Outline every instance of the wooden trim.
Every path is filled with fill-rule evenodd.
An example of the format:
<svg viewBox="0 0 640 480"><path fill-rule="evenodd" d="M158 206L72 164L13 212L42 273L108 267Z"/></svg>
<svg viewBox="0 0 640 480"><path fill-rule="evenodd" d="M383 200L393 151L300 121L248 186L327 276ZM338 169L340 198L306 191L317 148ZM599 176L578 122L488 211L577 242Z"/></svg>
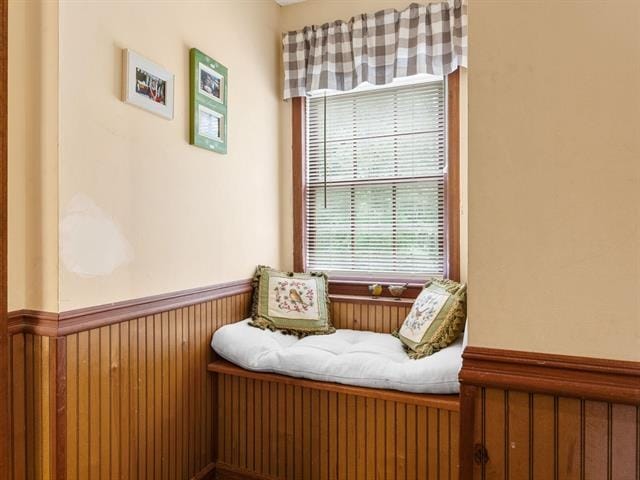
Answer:
<svg viewBox="0 0 640 480"><path fill-rule="evenodd" d="M68 311L57 314L32 310L22 310L11 312L9 316L9 328L11 334L22 332L45 336L55 337L64 336L79 332L156 314L213 300L224 297L252 291L252 279L247 279L210 286L157 295L92 307Z"/></svg>
<svg viewBox="0 0 640 480"><path fill-rule="evenodd" d="M457 281L460 279L460 164L460 72L457 68L455 71L447 76L447 109L448 141L447 170L445 176L446 219L447 217L446 234L447 262L447 278Z"/></svg>
<svg viewBox="0 0 640 480"><path fill-rule="evenodd" d="M216 464L213 462L211 462L203 469L194 475L191 480L214 480L216 477Z"/></svg>
<svg viewBox="0 0 640 480"><path fill-rule="evenodd" d="M460 480L473 480L473 461L474 439L475 413L475 404L478 388L473 386L462 384L460 390L460 414L459 435L459 448Z"/></svg>
<svg viewBox="0 0 640 480"><path fill-rule="evenodd" d="M218 416L219 401L218 399L220 394L219 389L218 378L216 374L212 374L212 394L211 399L213 416L212 417L212 430L211 457L215 462L219 457L218 433L220 428ZM219 355L211 349L209 358L214 361L218 359Z"/></svg>
<svg viewBox="0 0 640 480"><path fill-rule="evenodd" d="M640 362L635 362L517 351L475 347L466 347L463 356L463 365L459 378L462 384L522 391L627 404L640 404Z"/></svg>
<svg viewBox="0 0 640 480"><path fill-rule="evenodd" d="M100 306L74 310L59 314L58 336L74 333L142 317L148 316L229 296L252 291L251 279L246 279L205 287L152 296Z"/></svg>
<svg viewBox="0 0 640 480"><path fill-rule="evenodd" d="M11 311L8 316L8 322L9 334L26 333L37 335L54 337L57 336L57 331L59 319L59 315L55 313L24 309L26 310Z"/></svg>
<svg viewBox="0 0 640 480"><path fill-rule="evenodd" d="M378 305L401 306L412 306L415 299L405 298L380 297L364 296L340 295L330 295L330 299L332 303L344 303L366 305Z"/></svg>
<svg viewBox="0 0 640 480"><path fill-rule="evenodd" d="M226 375L282 384L323 391L333 392L391 401L452 411L460 411L459 395L442 395L420 394L391 390L353 386L292 377L278 374L252 371L244 369L225 360L220 359L211 363L207 366L208 371Z"/></svg>
<svg viewBox="0 0 640 480"><path fill-rule="evenodd" d="M294 270L298 272L303 272L306 268L306 261L305 257L306 245L304 233L306 229L306 220L304 204L304 199L306 188L305 159L305 99L301 97L292 98L292 136L293 140L292 149L293 200L293 250Z"/></svg>
<svg viewBox="0 0 640 480"><path fill-rule="evenodd" d="M7 270L8 251L7 246L7 211L8 207L7 194L8 187L7 168L8 116L8 0L0 0L0 7L0 478L10 478L10 465L11 445L10 441L11 427L9 405L9 355L7 305L7 287L8 283Z"/></svg>
<svg viewBox="0 0 640 480"><path fill-rule="evenodd" d="M220 480L276 480L276 477L260 474L244 469L235 467L221 462L216 462L216 477Z"/></svg>
<svg viewBox="0 0 640 480"><path fill-rule="evenodd" d="M368 288L369 285L377 283L383 286L383 292L379 298L384 298L393 299L387 288L390 285L394 285L408 283L407 288L401 298L406 299L416 299L424 287L424 283L412 283L408 281L387 279L367 279L360 277L355 277L352 279L329 279L329 291L330 295L345 295L372 298Z"/></svg>

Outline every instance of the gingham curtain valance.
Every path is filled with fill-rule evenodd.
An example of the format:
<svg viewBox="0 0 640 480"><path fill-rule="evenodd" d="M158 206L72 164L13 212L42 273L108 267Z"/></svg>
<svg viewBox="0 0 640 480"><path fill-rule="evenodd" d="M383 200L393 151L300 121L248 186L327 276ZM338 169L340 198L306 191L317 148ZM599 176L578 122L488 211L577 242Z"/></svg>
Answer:
<svg viewBox="0 0 640 480"><path fill-rule="evenodd" d="M412 4L403 11L385 10L372 14L359 15L346 22L338 21L320 26L310 26L298 31L283 34L283 55L285 75L284 99L303 96L308 92L319 89L329 89L343 91L352 89L365 81L376 85L390 83L393 79L424 73L436 75L446 75L467 64L467 9L466 0L448 0L450 1L424 5Z"/></svg>

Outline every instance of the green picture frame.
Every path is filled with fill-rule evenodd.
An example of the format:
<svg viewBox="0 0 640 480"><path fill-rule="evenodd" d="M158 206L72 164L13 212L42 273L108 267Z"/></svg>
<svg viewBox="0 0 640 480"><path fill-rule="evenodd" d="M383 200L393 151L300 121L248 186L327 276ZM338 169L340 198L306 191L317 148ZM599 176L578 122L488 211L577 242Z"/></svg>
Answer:
<svg viewBox="0 0 640 480"><path fill-rule="evenodd" d="M227 102L228 86L228 69L223 65L196 48L191 48L190 53L190 144L212 151L223 154L227 154L228 114Z"/></svg>

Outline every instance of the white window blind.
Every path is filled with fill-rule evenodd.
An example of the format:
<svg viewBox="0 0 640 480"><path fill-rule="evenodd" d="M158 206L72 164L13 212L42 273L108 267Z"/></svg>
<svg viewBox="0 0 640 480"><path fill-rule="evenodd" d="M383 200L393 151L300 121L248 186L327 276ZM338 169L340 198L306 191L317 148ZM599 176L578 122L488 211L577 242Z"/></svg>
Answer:
<svg viewBox="0 0 640 480"><path fill-rule="evenodd" d="M445 271L445 189L446 143L445 90L444 80L411 85L379 88L358 92L309 96L307 100L306 185L306 261L308 269L326 271L336 274L383 274L407 277L442 276Z"/></svg>

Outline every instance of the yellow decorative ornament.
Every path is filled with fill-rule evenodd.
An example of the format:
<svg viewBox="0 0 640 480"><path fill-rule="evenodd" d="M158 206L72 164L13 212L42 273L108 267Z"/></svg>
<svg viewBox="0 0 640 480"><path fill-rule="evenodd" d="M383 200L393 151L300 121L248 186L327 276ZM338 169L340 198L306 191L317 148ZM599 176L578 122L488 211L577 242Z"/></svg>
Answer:
<svg viewBox="0 0 640 480"><path fill-rule="evenodd" d="M368 288L372 296L380 296L383 290L383 289L382 285L378 284L373 284L368 286Z"/></svg>

